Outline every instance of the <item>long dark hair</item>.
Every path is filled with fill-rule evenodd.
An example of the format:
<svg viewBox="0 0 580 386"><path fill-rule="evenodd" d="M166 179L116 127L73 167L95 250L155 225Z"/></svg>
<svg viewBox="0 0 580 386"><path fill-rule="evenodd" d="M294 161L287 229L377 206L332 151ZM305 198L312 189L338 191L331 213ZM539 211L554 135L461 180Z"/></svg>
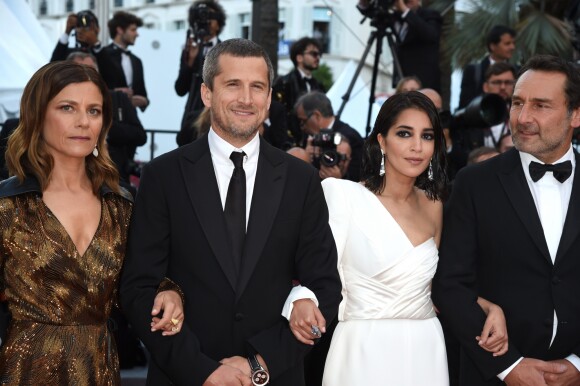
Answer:
<svg viewBox="0 0 580 386"><path fill-rule="evenodd" d="M433 200L441 200L447 185L446 162L446 147L437 109L429 98L417 91L411 91L406 93L396 94L388 98L382 106L375 122L373 130L365 142L362 163L362 175L361 179L369 190L376 194L380 193L384 190L386 177L380 175L380 166L383 157L378 139L378 135L386 136L389 131L403 111L409 109L415 109L426 113L434 130L434 152L431 163L433 172L433 179L428 179L428 168L416 178L415 186L425 191L428 197Z"/></svg>

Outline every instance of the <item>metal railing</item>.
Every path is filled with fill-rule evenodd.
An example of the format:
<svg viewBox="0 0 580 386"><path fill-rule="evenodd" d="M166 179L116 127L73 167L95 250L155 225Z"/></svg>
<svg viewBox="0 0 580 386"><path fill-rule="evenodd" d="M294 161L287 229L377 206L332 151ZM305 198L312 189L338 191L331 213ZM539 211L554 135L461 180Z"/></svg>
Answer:
<svg viewBox="0 0 580 386"><path fill-rule="evenodd" d="M149 135L150 133L149 150L149 161L153 159L155 157L155 153L156 147L155 138L156 134L170 134L174 136L178 133L179 133L179 131L173 130L167 130L149 129L145 129L145 132Z"/></svg>

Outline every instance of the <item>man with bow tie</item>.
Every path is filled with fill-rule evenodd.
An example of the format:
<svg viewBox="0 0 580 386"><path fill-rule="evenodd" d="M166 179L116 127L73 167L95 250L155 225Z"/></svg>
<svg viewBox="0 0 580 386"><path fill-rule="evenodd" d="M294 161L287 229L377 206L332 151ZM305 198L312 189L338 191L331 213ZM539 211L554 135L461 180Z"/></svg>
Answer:
<svg viewBox="0 0 580 386"><path fill-rule="evenodd" d="M452 194L446 206L438 270L433 283L433 297L435 304L462 346L460 385L579 385L580 383L580 185L579 156L571 146L574 127L580 126L580 72L573 64L557 57L538 55L530 59L522 68L515 86L510 113L510 124L515 148L486 162L461 170L456 177ZM504 356L496 357L482 351L474 338L481 330L486 316L475 302L479 295L501 306L505 313L509 338L509 350Z"/></svg>
<svg viewBox="0 0 580 386"><path fill-rule="evenodd" d="M112 90L125 92L132 102L134 107L139 107L143 112L149 104L145 87L143 65L140 59L127 49L129 46L134 45L135 41L138 36L137 28L143 25L142 19L130 13L122 11L117 11L108 23L109 34L113 42L109 45L105 47L96 55L100 72L108 87Z"/></svg>

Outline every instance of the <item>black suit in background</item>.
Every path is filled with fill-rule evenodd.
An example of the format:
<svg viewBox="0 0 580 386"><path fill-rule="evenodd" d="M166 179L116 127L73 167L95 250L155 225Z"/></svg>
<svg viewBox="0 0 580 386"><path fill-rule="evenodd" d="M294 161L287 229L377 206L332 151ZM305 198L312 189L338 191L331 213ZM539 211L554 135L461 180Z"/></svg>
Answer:
<svg viewBox="0 0 580 386"><path fill-rule="evenodd" d="M482 94L485 74L491 62L488 54L484 59L477 63L469 64L464 68L462 78L460 96L458 108L462 108L466 106L476 97Z"/></svg>
<svg viewBox="0 0 580 386"><path fill-rule="evenodd" d="M355 182L359 182L361 173L363 149L364 141L358 132L348 124L337 119L335 119L332 130L341 134L348 139L352 152L351 159L346 176L344 178Z"/></svg>
<svg viewBox="0 0 580 386"><path fill-rule="evenodd" d="M295 104L299 97L308 92L306 81L302 76L299 70L295 68L290 72L283 76L278 77L274 83L272 94L272 100L282 103L286 108L288 131L289 138L293 146L299 146L305 140L297 118L293 112ZM312 77L309 81L310 85L310 91L316 91L325 92L324 88L317 80Z"/></svg>
<svg viewBox="0 0 580 386"><path fill-rule="evenodd" d="M571 354L580 355L580 262L578 255L580 248L580 157L576 154L574 181L564 227L554 265L550 257L537 210L523 171L518 150L513 149L483 163L463 169L457 174L451 196L445 207L439 265L433 284L433 298L441 316L460 341L461 347L460 384L472 386L504 384L495 376L508 368L521 356L547 360L562 359ZM475 339L481 332L486 316L476 302L478 295L502 307L506 317L509 340L509 350L504 356L494 357L479 347ZM550 347L554 309L560 321L554 341Z"/></svg>
<svg viewBox="0 0 580 386"><path fill-rule="evenodd" d="M121 63L123 50L113 43L100 50L96 55L100 73L110 89L129 87ZM147 94L144 79L144 73L142 61L132 53L128 52L131 61L133 73L133 82L131 87L135 95L139 95L147 98ZM147 107L142 107L141 110L144 111Z"/></svg>
<svg viewBox="0 0 580 386"><path fill-rule="evenodd" d="M122 186L128 188L133 194L133 190L129 181L131 172L134 166L133 160L137 147L144 145L147 141L147 135L139 119L135 108L126 94L120 91L110 91L111 98L113 103L113 119L111 127L107 137L107 141L109 153L119 172L120 180Z"/></svg>
<svg viewBox="0 0 580 386"><path fill-rule="evenodd" d="M272 377L271 386L304 386L303 359L310 347L299 343L292 334L286 320L281 315L283 305L292 287L292 279L297 279L316 294L325 320L331 320L337 315L341 286L336 266L336 249L328 221L328 212L317 171L310 166L260 140L260 152L240 276L236 278L233 260L226 238L226 225L206 134L196 141L157 158L144 167L132 219L128 250L121 281L121 299L123 308L151 353L152 359L148 373L148 385L201 385L219 365L218 360L236 355L246 356L254 350L263 356ZM185 295L185 321L181 332L173 337L164 337L149 330L151 305L159 284L166 275L181 287Z"/></svg>
<svg viewBox="0 0 580 386"><path fill-rule="evenodd" d="M409 11L402 22L407 23L407 29L402 39L399 38L396 48L396 53L399 59L404 76L416 76L421 80L423 88L431 88L441 92L439 61L439 45L442 22L442 18L437 11L420 7L415 11ZM402 77L394 68L393 75L393 86L395 86Z"/></svg>

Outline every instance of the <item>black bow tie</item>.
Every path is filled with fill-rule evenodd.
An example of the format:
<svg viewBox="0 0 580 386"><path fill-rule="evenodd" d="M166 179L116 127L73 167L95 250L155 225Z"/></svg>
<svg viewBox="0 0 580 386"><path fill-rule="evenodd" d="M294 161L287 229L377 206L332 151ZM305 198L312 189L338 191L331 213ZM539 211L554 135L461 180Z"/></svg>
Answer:
<svg viewBox="0 0 580 386"><path fill-rule="evenodd" d="M534 182L536 182L543 177L545 173L550 171L553 172L553 176L561 183L567 180L570 176L572 172L572 165L571 161L567 161L556 164L542 164L532 161L529 166L529 170L530 176Z"/></svg>

